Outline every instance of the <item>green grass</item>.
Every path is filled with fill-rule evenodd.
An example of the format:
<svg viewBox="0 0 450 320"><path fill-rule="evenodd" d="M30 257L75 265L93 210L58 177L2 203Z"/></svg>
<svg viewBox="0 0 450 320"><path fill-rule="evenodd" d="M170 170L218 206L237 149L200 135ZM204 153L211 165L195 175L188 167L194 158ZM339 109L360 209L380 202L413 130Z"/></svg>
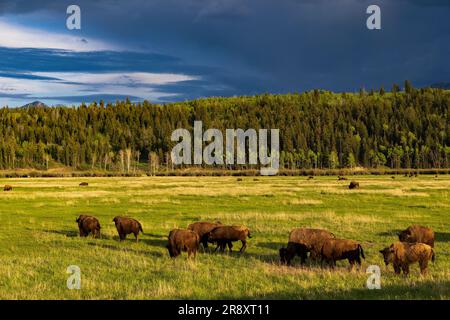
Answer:
<svg viewBox="0 0 450 320"><path fill-rule="evenodd" d="M11 192L0 192L0 299L295 299L450 299L450 176L407 178L398 175L394 181L388 176L357 176L361 189L347 190L348 181L337 181L336 177L317 177L309 182L303 177L258 177L258 181L246 176L240 183L236 177L204 177L17 179L0 179L0 185L11 184L15 189ZM315 264L300 268L297 259L293 267L279 266L277 249L286 244L289 232L293 227L324 227L340 237L361 241L367 257L361 270L348 271L346 262L339 262L335 272ZM188 261L186 254L171 260L165 248L168 232L175 227L184 228L193 221L218 219L227 224L242 224L249 227L253 235L246 252L227 254L199 253L195 261ZM395 232L412 224L422 224L432 227L437 235L435 263L430 265L430 274L425 277L420 276L418 266L414 265L408 278L395 275L391 266L385 267L378 251L396 240ZM129 215L141 221L145 232L138 244L130 237L120 244L112 219L115 215ZM103 239L80 238L75 220L80 213L92 214L99 218L102 228ZM368 276L365 271L370 264L378 264L382 269L381 290L369 290L364 287ZM69 290L66 286L68 265L78 265L82 272L82 290ZM78 187L79 181L89 181L89 187ZM234 248L239 250L240 244L236 243Z"/></svg>

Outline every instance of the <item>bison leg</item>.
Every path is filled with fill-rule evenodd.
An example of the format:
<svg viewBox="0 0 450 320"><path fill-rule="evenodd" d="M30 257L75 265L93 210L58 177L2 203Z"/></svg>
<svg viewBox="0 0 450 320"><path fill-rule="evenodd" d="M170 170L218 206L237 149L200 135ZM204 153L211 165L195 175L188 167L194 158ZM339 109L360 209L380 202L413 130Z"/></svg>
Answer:
<svg viewBox="0 0 450 320"><path fill-rule="evenodd" d="M423 260L419 262L420 270L421 271L421 275L426 275L428 272L428 262L427 260Z"/></svg>
<svg viewBox="0 0 450 320"><path fill-rule="evenodd" d="M138 241L138 233L135 232L134 234L136 241L137 243Z"/></svg>
<svg viewBox="0 0 450 320"><path fill-rule="evenodd" d="M231 241L229 241L228 244L229 252L232 252L232 249L233 245Z"/></svg>
<svg viewBox="0 0 450 320"><path fill-rule="evenodd" d="M247 246L246 240L241 240L242 244L242 246L240 250L240 251L242 254L245 250Z"/></svg>
<svg viewBox="0 0 450 320"><path fill-rule="evenodd" d="M402 266L403 273L405 277L407 277L409 273L409 265L406 264Z"/></svg>

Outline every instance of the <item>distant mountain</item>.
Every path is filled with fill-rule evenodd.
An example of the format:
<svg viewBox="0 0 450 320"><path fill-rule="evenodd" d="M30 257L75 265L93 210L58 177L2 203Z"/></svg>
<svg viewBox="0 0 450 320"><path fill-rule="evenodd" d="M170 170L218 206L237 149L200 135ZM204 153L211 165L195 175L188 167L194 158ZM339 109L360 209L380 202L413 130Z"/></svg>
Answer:
<svg viewBox="0 0 450 320"><path fill-rule="evenodd" d="M430 85L431 88L445 89L450 90L450 82L438 82L440 83L435 83Z"/></svg>
<svg viewBox="0 0 450 320"><path fill-rule="evenodd" d="M21 108L25 109L28 108L43 108L48 107L47 105L40 101L36 101L29 103L20 107Z"/></svg>

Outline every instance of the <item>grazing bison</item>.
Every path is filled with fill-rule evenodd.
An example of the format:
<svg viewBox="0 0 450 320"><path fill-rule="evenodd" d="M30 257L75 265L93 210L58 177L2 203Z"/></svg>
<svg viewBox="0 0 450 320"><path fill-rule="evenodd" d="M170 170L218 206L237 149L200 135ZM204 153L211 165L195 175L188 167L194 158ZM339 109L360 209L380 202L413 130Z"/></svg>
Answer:
<svg viewBox="0 0 450 320"><path fill-rule="evenodd" d="M181 254L183 251L188 253L188 258L193 254L195 258L199 245L200 239L199 235L195 232L190 230L174 229L174 230L170 231L168 238L168 243L166 246L169 252L170 257L174 258Z"/></svg>
<svg viewBox="0 0 450 320"><path fill-rule="evenodd" d="M294 242L289 242L286 249L285 247L279 249L280 261L283 265L284 264L290 265L291 260L297 255L299 256L301 260L301 264L304 264L306 260L307 256L308 249L306 245Z"/></svg>
<svg viewBox="0 0 450 320"><path fill-rule="evenodd" d="M10 185L5 185L4 187L4 191L12 191L13 189L14 188Z"/></svg>
<svg viewBox="0 0 450 320"><path fill-rule="evenodd" d="M140 222L134 219L126 217L117 216L112 220L115 224L117 230L121 241L125 239L127 235L133 233L136 239L136 242L138 242L138 236L139 232L140 232L144 233L141 225Z"/></svg>
<svg viewBox="0 0 450 320"><path fill-rule="evenodd" d="M314 176L310 176L309 175L308 180L310 180L314 179Z"/></svg>
<svg viewBox="0 0 450 320"><path fill-rule="evenodd" d="M198 234L200 238L200 241L205 249L206 248L208 247L208 233L214 229L215 228L222 225L219 221L214 223L210 222L197 222L193 223L188 226L188 230L194 231Z"/></svg>
<svg viewBox="0 0 450 320"><path fill-rule="evenodd" d="M320 229L302 228L295 228L290 232L289 237L289 242L296 243L300 244L306 247L307 252L310 252L310 258L315 260L319 258L321 253L322 246L325 240L332 238L335 238L334 234L328 231Z"/></svg>
<svg viewBox="0 0 450 320"><path fill-rule="evenodd" d="M92 232L93 237L96 238L100 237L100 231L101 227L99 222L98 219L92 216L86 215L81 215L75 220L78 224L79 229L80 237L86 237Z"/></svg>
<svg viewBox="0 0 450 320"><path fill-rule="evenodd" d="M247 246L247 237L251 239L250 231L247 227L243 226L218 226L208 233L208 241L212 243L217 242L223 252L225 249L225 245L228 244L230 253L232 250L232 246L231 242L236 241L241 241L242 245L240 252L243 253Z"/></svg>
<svg viewBox="0 0 450 320"><path fill-rule="evenodd" d="M347 178L342 176L338 176L338 181L342 181L349 180Z"/></svg>
<svg viewBox="0 0 450 320"><path fill-rule="evenodd" d="M415 243L415 242L427 244L433 248L434 246L435 236L434 231L430 228L422 226L417 225L413 225L402 231L398 235L399 241L404 242Z"/></svg>
<svg viewBox="0 0 450 320"><path fill-rule="evenodd" d="M355 189L359 188L360 184L359 186L359 182L353 181L351 181L348 187L350 189Z"/></svg>
<svg viewBox="0 0 450 320"><path fill-rule="evenodd" d="M327 239L324 243L321 252L322 257L322 261L326 262L333 268L335 267L336 261L341 260L347 259L349 261L351 270L356 262L360 267L361 263L361 256L364 260L365 258L362 246L357 242L352 240L342 239Z"/></svg>
<svg viewBox="0 0 450 320"><path fill-rule="evenodd" d="M397 242L388 247L379 251L383 256L386 266L392 263L396 274L400 274L402 270L406 277L409 273L409 265L418 262L420 267L421 274L424 275L428 272L428 263L431 259L434 263L435 257L434 251L431 246L423 243L417 243Z"/></svg>
<svg viewBox="0 0 450 320"><path fill-rule="evenodd" d="M87 186L90 185L86 182L82 182L78 185L81 186Z"/></svg>

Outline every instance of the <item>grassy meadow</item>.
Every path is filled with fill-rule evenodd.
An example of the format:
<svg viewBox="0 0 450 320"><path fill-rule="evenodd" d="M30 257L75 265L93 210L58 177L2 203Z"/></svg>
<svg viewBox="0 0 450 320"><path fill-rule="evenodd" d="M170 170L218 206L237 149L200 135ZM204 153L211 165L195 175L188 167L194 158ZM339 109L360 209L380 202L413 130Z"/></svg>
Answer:
<svg viewBox="0 0 450 320"><path fill-rule="evenodd" d="M304 177L243 177L241 182L237 177L189 177L0 179L0 185L9 184L15 188L10 192L0 192L0 299L450 299L450 175L409 177L359 176L354 178L362 187L357 190L347 190L348 181L337 181L336 177L318 177L309 181ZM339 237L358 240L362 243L366 257L361 270L347 271L348 261L340 261L335 271L311 264L301 268L297 257L292 267L280 266L278 262L278 249L286 244L289 232L293 227L327 228ZM202 220L219 220L227 224L242 224L249 227L253 236L245 253L198 253L196 261L188 260L185 253L176 259L170 259L165 246L169 230L178 227L185 228L189 223ZM418 265L414 265L408 278L395 275L391 266L386 268L378 251L396 240L396 232L412 224L422 224L433 228L436 233L436 262L430 263L429 276L420 277ZM120 243L112 220L115 215L127 215L140 220L145 233L138 244L130 234L127 241ZM97 216L102 226L102 239L80 238L75 218L82 213ZM366 290L366 268L372 264L380 265L382 290ZM69 290L66 285L68 265L79 265L82 273L81 290ZM81 181L89 181L89 187L78 187ZM237 252L241 243L234 243Z"/></svg>

